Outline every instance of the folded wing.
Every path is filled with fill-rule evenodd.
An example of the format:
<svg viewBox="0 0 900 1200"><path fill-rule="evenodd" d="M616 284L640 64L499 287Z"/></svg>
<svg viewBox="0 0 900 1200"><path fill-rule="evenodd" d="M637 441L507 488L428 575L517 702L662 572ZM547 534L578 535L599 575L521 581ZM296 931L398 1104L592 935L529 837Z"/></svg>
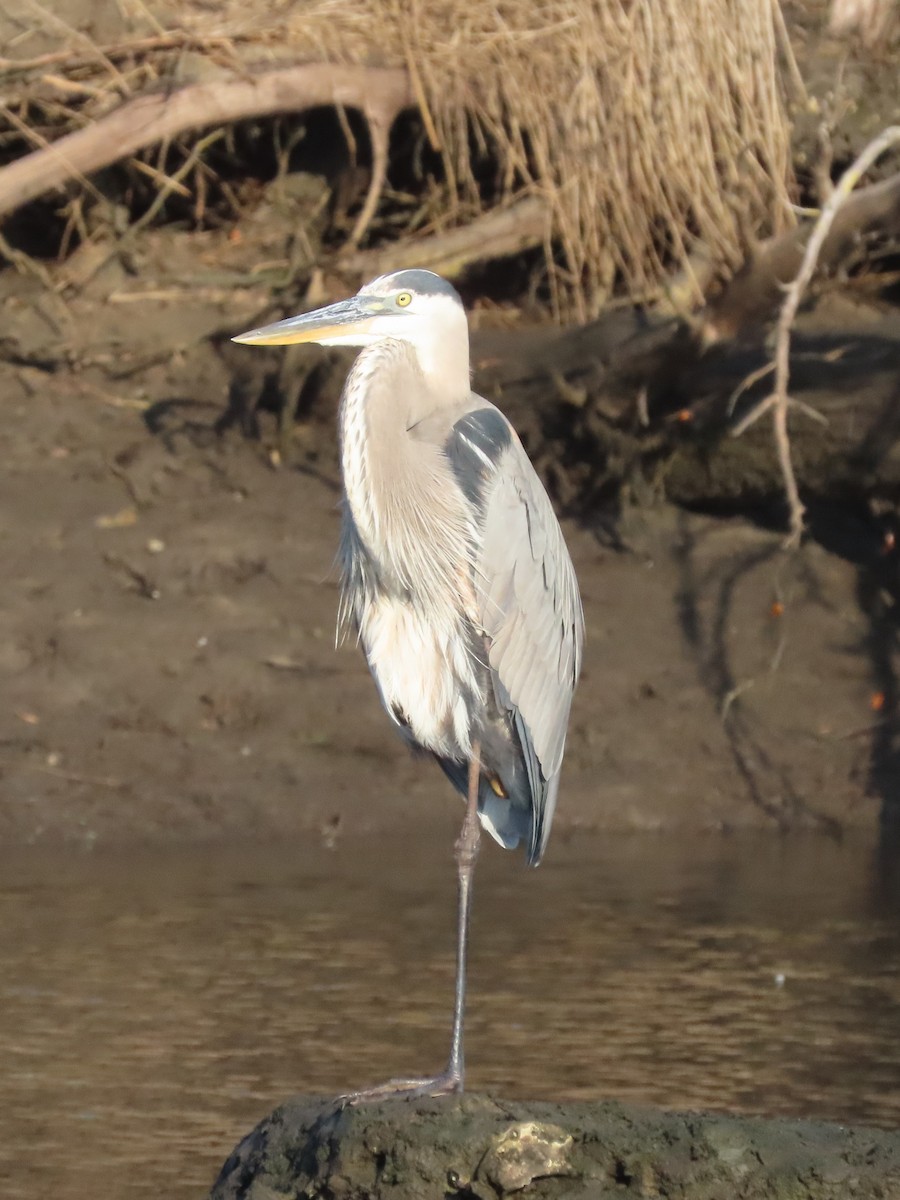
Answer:
<svg viewBox="0 0 900 1200"><path fill-rule="evenodd" d="M479 511L481 537L476 551L473 573L480 625L487 641L490 672L498 708L507 714L521 744L531 797L532 818L528 850L529 861L537 864L545 848L554 811L573 692L580 669L583 638L583 615L574 569L556 517L545 490L513 429L497 409L483 401L484 407L470 412L454 425L451 458L457 466L457 474Z"/></svg>

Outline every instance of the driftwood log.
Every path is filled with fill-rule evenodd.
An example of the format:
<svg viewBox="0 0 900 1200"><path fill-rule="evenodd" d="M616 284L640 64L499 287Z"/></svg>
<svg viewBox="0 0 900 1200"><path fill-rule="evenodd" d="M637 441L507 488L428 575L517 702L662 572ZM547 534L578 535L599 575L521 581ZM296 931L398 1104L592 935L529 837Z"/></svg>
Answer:
<svg viewBox="0 0 900 1200"><path fill-rule="evenodd" d="M506 1103L475 1095L407 1104L400 1102L342 1109L332 1101L296 1100L279 1107L242 1141L226 1163L211 1193L211 1200L272 1200L276 1197L303 1197L309 1200L445 1200L449 1197L492 1200L511 1195L559 1200L604 1200L664 1196L674 1200L779 1200L874 1200L900 1194L900 1134L817 1122L668 1113L609 1103L586 1104Z"/></svg>

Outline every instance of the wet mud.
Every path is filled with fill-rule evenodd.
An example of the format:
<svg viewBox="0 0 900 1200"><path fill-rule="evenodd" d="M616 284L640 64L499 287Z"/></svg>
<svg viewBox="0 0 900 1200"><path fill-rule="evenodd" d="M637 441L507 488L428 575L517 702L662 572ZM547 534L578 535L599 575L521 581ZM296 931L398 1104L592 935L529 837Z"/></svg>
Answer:
<svg viewBox="0 0 900 1200"><path fill-rule="evenodd" d="M238 1145L211 1191L211 1200L272 1200L273 1196L323 1200L427 1200L457 1196L490 1200L509 1195L576 1200L663 1196L678 1200L706 1200L726 1196L750 1200L836 1200L845 1196L883 1198L900 1189L900 1134L820 1123L664 1113L614 1104L509 1103L474 1095L419 1102L390 1102L356 1108L302 1098L279 1107Z"/></svg>

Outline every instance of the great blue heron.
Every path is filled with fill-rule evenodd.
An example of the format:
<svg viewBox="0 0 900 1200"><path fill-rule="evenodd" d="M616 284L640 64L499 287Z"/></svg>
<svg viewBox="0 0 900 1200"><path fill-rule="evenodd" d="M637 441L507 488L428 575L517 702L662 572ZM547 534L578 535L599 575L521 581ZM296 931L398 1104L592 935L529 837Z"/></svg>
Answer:
<svg viewBox="0 0 900 1200"><path fill-rule="evenodd" d="M404 270L372 280L353 298L242 334L233 340L254 345L313 343L363 347L345 383L340 410L341 451L345 498L339 556L342 573L341 619L356 627L385 709L407 741L430 752L468 803L456 850L459 892L456 990L450 1059L446 1071L431 1080L398 1080L353 1096L436 1095L463 1089L463 1039L467 938L473 869L483 825L499 844L512 849L524 840L528 863L537 866L545 850L555 807L571 702L580 667L584 622L575 573L550 501L510 423L497 408L470 390L468 323L460 297L448 282L427 270Z"/></svg>

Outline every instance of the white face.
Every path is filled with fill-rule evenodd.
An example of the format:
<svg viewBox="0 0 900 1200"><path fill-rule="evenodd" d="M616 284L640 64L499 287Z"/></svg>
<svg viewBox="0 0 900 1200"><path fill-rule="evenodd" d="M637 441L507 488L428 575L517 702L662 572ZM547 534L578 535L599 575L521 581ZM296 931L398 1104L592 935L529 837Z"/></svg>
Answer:
<svg viewBox="0 0 900 1200"><path fill-rule="evenodd" d="M467 329L464 309L450 293L432 292L424 293L397 285L404 272L382 276L365 285L355 297L238 336L234 340L242 343L270 345L311 342L326 345L367 346L384 339L402 340L423 349L438 336L457 335Z"/></svg>
<svg viewBox="0 0 900 1200"><path fill-rule="evenodd" d="M418 365L434 393L457 396L469 393L469 352L467 319L460 300L452 289L428 272L402 271L380 277L365 285L355 297L245 333L232 340L255 345L277 345L303 343L317 343L322 345L364 347L388 340L402 341L414 349ZM421 291L412 285L420 283Z"/></svg>

